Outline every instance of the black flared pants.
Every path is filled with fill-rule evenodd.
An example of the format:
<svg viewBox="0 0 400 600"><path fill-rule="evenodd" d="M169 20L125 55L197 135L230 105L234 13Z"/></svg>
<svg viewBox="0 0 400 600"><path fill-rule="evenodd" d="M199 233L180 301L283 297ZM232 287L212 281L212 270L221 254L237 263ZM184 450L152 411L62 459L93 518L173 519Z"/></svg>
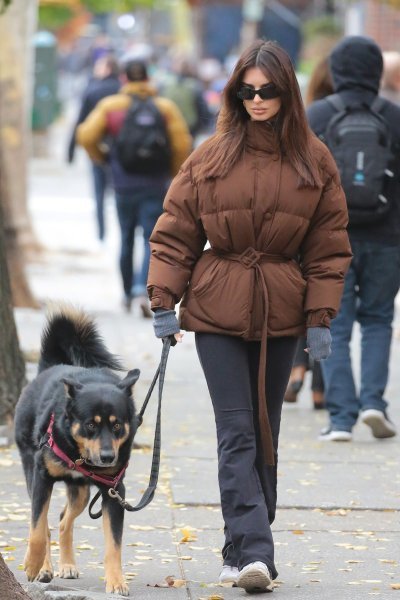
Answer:
<svg viewBox="0 0 400 600"><path fill-rule="evenodd" d="M261 561L269 566L273 579L277 576L274 560L274 545L270 525L275 517L277 498L277 452L283 399L293 362L297 341L294 337L270 338L267 343L266 393L268 414L271 427L275 454L275 466L267 466L263 463L258 428L258 404L257 383L260 349L260 342L248 342L236 337L205 333L196 333L196 347L206 379L214 409L218 444L218 472L222 512L225 524L225 543L222 551L224 564L241 568L252 562Z"/></svg>

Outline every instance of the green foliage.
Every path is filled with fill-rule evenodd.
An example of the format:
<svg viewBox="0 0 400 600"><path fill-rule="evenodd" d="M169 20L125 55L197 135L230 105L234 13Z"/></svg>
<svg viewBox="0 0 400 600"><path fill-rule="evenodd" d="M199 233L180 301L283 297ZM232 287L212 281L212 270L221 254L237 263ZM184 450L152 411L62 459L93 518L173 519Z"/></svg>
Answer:
<svg viewBox="0 0 400 600"><path fill-rule="evenodd" d="M130 12L139 6L150 7L153 5L153 0L82 0L82 5L86 7L91 13L108 13L106 12L123 13Z"/></svg>
<svg viewBox="0 0 400 600"><path fill-rule="evenodd" d="M331 36L340 35L342 32L341 28L336 18L332 15L325 15L308 20L304 25L304 32L307 39L313 38L319 36Z"/></svg>
<svg viewBox="0 0 400 600"><path fill-rule="evenodd" d="M69 8L65 6L52 5L46 5L42 6L39 6L38 16L39 26L41 28L51 30L56 30L63 26L71 19L73 15L73 11Z"/></svg>
<svg viewBox="0 0 400 600"><path fill-rule="evenodd" d="M0 14L4 13L10 4L11 4L12 0L0 0Z"/></svg>

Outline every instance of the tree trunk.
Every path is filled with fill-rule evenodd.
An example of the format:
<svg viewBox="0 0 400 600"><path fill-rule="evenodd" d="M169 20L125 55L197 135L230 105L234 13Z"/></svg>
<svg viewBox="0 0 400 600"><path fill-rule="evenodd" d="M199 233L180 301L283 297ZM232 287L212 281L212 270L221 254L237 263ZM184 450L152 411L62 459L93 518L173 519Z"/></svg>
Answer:
<svg viewBox="0 0 400 600"><path fill-rule="evenodd" d="M1 600L30 600L30 596L25 592L5 563L0 552L0 596Z"/></svg>
<svg viewBox="0 0 400 600"><path fill-rule="evenodd" d="M0 329L1 333L0 338L0 424L7 425L12 421L15 406L20 394L22 388L25 383L25 367L24 360L19 345L18 337L12 307L11 292L5 250L4 236L2 227L1 206L0 204ZM1 600L4 598L0 595Z"/></svg>
<svg viewBox="0 0 400 600"><path fill-rule="evenodd" d="M40 248L33 231L27 205L27 168L30 133L31 80L33 48L31 42L36 20L36 2L32 0L13 0L12 4L4 14L0 16L0 196L3 209L5 238L9 270L12 275L11 281L13 302L15 306L38 307L37 303L33 297L25 273L25 253Z"/></svg>

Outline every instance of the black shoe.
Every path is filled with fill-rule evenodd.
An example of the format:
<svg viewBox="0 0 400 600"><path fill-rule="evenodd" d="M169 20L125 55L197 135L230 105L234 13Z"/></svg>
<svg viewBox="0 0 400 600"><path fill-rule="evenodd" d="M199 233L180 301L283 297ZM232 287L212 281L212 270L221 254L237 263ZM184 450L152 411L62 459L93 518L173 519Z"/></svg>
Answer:
<svg viewBox="0 0 400 600"><path fill-rule="evenodd" d="M143 318L145 318L149 319L153 317L153 314L151 310L149 301L147 297L142 297L144 298L140 298L140 302L139 304L140 308Z"/></svg>
<svg viewBox="0 0 400 600"><path fill-rule="evenodd" d="M123 300L122 301L122 306L125 312L129 313L131 312L132 304L132 297L128 296L124 296Z"/></svg>

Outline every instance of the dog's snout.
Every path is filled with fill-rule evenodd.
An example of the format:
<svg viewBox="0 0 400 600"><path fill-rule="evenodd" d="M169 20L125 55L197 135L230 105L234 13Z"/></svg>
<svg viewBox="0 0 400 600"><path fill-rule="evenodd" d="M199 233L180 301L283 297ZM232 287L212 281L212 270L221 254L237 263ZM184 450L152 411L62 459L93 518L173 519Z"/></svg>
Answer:
<svg viewBox="0 0 400 600"><path fill-rule="evenodd" d="M114 461L115 457L115 453L111 450L102 450L100 453L100 459L103 464L110 464Z"/></svg>

